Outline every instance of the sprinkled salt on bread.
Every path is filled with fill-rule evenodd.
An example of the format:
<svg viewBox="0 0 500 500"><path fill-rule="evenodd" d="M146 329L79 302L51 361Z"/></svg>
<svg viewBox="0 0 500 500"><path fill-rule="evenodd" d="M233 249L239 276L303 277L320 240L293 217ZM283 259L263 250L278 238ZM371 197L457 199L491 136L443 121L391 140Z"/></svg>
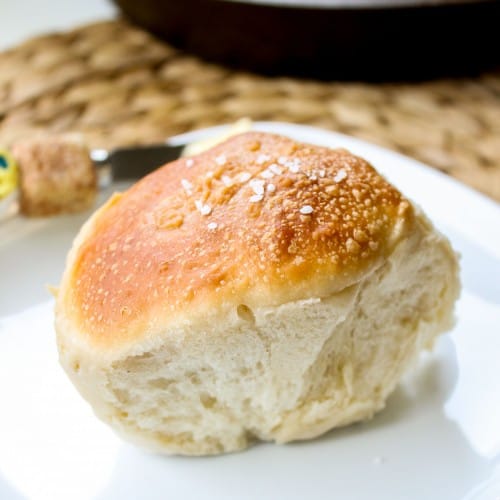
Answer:
<svg viewBox="0 0 500 500"><path fill-rule="evenodd" d="M259 439L281 442L314 437L334 427L369 418L382 407L404 371L424 346L430 347L436 335L449 328L458 287L456 258L448 243L410 202L363 160L348 152L305 144L277 135L254 132L242 134L190 159L180 159L145 177L126 193L116 195L84 225L70 253L56 305L56 326L62 363L75 385L93 406L98 415L131 440L165 453L206 454L238 450Z"/></svg>

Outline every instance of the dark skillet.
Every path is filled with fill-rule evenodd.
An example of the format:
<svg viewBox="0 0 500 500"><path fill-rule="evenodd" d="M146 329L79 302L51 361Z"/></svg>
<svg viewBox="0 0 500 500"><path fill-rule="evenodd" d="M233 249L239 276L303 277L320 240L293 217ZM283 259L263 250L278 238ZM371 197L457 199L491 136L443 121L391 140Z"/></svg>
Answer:
<svg viewBox="0 0 500 500"><path fill-rule="evenodd" d="M222 0L115 0L129 19L178 47L207 59L235 67L271 74L285 74L301 76L340 79L384 80L421 79L452 75L470 75L500 65L500 0L461 1L457 0L288 0L229 1Z"/></svg>

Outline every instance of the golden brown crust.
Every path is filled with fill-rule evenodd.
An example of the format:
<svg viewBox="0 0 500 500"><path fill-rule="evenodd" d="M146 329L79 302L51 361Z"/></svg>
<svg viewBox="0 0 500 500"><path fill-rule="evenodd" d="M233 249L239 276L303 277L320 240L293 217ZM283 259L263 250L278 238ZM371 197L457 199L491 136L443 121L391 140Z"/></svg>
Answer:
<svg viewBox="0 0 500 500"><path fill-rule="evenodd" d="M232 307L242 302L252 307L274 305L313 296L323 296L351 285L376 266L411 227L414 216L410 203L365 161L343 150L334 150L300 143L275 135L252 132L237 136L214 148L191 159L180 159L161 168L140 181L123 195L118 195L96 214L74 249L63 281L58 308L62 307L87 340L108 348L133 342L153 331L156 324L165 325L179 315L191 318L213 307Z"/></svg>

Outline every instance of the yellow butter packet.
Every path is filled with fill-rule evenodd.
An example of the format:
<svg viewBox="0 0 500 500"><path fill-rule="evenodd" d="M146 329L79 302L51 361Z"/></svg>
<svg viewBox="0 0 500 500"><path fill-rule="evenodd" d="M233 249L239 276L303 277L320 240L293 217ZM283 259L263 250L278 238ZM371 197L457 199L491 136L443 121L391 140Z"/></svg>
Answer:
<svg viewBox="0 0 500 500"><path fill-rule="evenodd" d="M18 184L18 169L16 164L13 158L7 150L0 148L0 199L4 198L17 188Z"/></svg>

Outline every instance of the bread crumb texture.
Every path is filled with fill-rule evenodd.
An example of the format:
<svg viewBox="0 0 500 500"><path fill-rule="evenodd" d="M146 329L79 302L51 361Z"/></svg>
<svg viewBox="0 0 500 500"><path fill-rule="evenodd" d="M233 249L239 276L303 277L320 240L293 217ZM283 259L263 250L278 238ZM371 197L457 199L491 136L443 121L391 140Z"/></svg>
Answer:
<svg viewBox="0 0 500 500"><path fill-rule="evenodd" d="M405 370L423 347L430 347L436 335L451 326L453 306L459 290L456 258L449 244L403 196L363 160L345 151L303 144L274 134L243 133L200 155L170 163L143 179L123 195L116 195L88 221L73 245L56 304L56 327L62 363L71 379L99 416L132 441L161 452L201 455L239 450L260 439L281 442L314 437L334 427L369 418L382 407Z"/></svg>
<svg viewBox="0 0 500 500"><path fill-rule="evenodd" d="M45 216L57 214L79 212L91 208L95 200L97 192L97 180L96 169L90 158L88 150L78 136L69 135L32 137L20 140L13 145L13 154L19 166L20 176L19 192L21 213L28 216Z"/></svg>

